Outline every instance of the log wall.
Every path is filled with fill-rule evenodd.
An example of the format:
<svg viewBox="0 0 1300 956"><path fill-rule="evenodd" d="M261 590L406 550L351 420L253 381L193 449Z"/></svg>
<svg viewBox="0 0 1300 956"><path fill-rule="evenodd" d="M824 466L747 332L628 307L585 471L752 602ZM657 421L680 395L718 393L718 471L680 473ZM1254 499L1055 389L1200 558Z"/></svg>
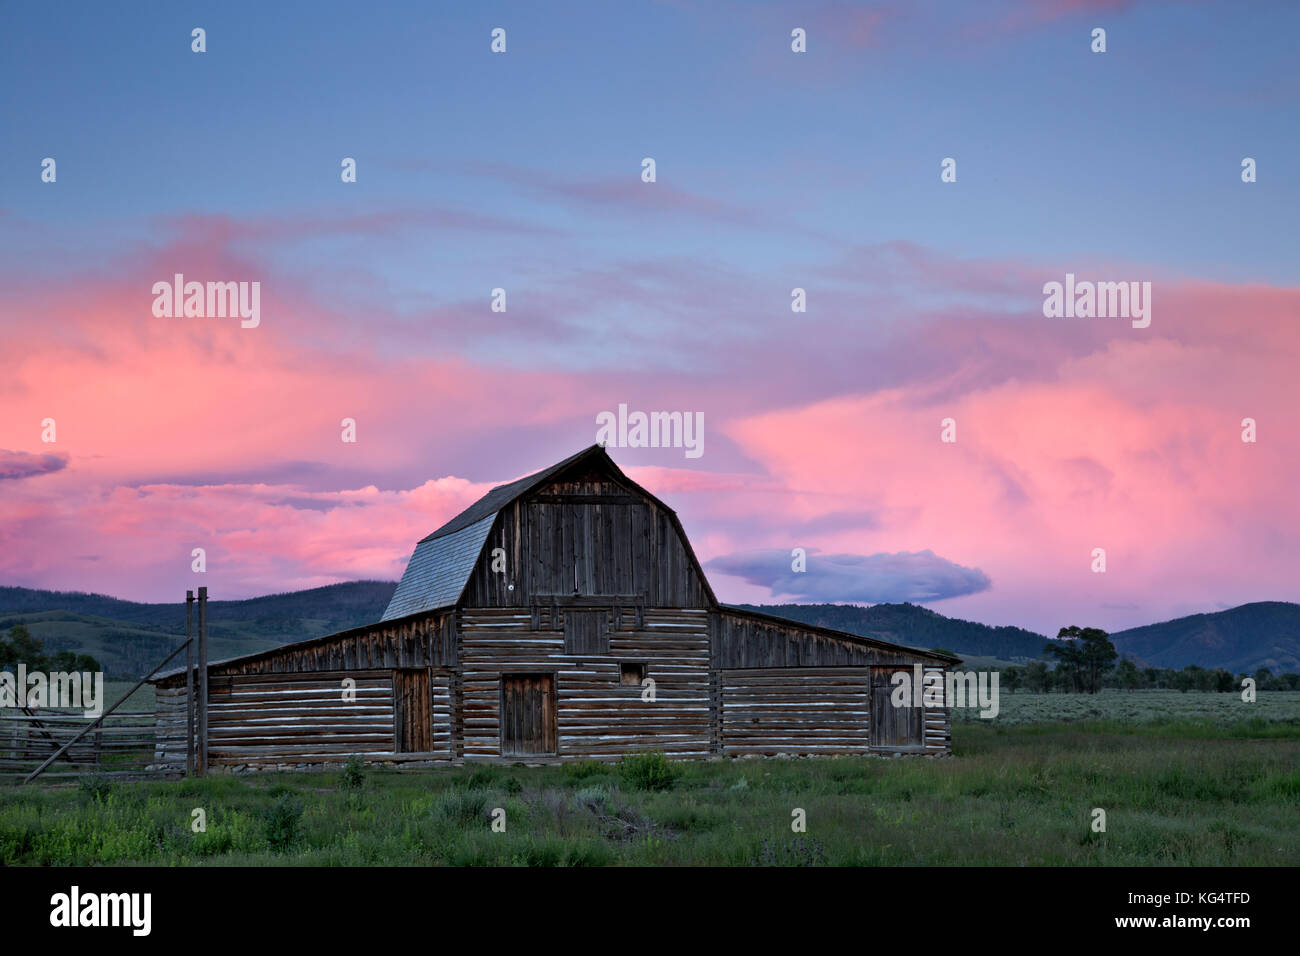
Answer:
<svg viewBox="0 0 1300 956"><path fill-rule="evenodd" d="M500 759L500 682L503 674L554 674L558 759L606 758L657 749L675 757L740 756L753 754L832 755L870 752L870 666L824 666L709 668L710 617L705 610L645 608L609 614L609 654L565 654L562 608L552 629L552 608L529 609L471 609L438 625L453 634L451 651L462 660L462 668L430 668L433 752L420 756L428 760ZM268 767L338 762L355 753L379 761L415 759L395 752L392 670L386 669L217 674L211 678L210 765ZM179 772L185 765L185 703L183 682L157 686L155 766ZM951 753L951 720L947 707L926 707L923 719L925 754ZM656 685L656 701L641 701L642 687L621 684L621 663L643 664ZM357 680L357 701L342 701L342 681L346 676ZM305 665L310 659L297 655L285 661L270 659L263 666ZM943 674L943 666L927 664L924 672ZM842 652L837 647L828 657L836 661Z"/></svg>
<svg viewBox="0 0 1300 956"><path fill-rule="evenodd" d="M951 754L951 711L949 707L927 706L924 713L924 737L925 751L930 754ZM923 670L926 675L937 673L942 676L945 672L945 668L934 665L926 665Z"/></svg>
<svg viewBox="0 0 1300 956"><path fill-rule="evenodd" d="M834 755L866 753L870 745L869 671L863 668L806 668L738 669L722 671L722 753L727 756L754 754L815 754Z"/></svg>
<svg viewBox="0 0 1300 956"><path fill-rule="evenodd" d="M185 685L183 679L178 686L155 685L155 727L156 739L153 765L162 770L183 773L186 768L186 758L187 706Z"/></svg>
<svg viewBox="0 0 1300 956"><path fill-rule="evenodd" d="M452 758L451 717L452 673L436 668L430 678L433 752L418 755L394 753L393 677L390 670L320 672L309 676L268 674L215 677L210 681L209 756L210 766L265 768L342 762L353 755L386 761L447 760ZM185 735L186 715L184 687L157 689L155 768L183 772L186 759ZM344 700L343 679L355 680L355 700Z"/></svg>
<svg viewBox="0 0 1300 956"><path fill-rule="evenodd" d="M792 622L776 621L723 608L715 612L713 645L717 686L716 694L720 743L714 750L725 755L764 754L847 754L871 751L871 666L911 670L915 663L922 663L924 673L943 673L946 667L904 647L861 640ZM951 753L950 714L946 707L926 707L922 720L921 738L915 748L929 754Z"/></svg>
<svg viewBox="0 0 1300 956"><path fill-rule="evenodd" d="M609 635L609 654L565 655L563 625L552 631L550 607L537 612L507 609L464 609L461 619L463 757L468 759L500 757L500 677L507 673L551 673L555 675L558 757L563 758L614 758L625 753L659 750L676 757L707 757L710 738L708 612L702 609L644 608L640 616L626 611ZM642 687L621 684L621 662L645 663L647 676L655 681L656 701L642 702Z"/></svg>
<svg viewBox="0 0 1300 956"><path fill-rule="evenodd" d="M871 749L870 668L797 668L732 669L720 671L722 754L729 756L760 754L842 755L868 753ZM927 755L951 753L950 711L947 707L925 705L923 713L923 740L918 742ZM943 674L943 667L926 666L923 672Z"/></svg>

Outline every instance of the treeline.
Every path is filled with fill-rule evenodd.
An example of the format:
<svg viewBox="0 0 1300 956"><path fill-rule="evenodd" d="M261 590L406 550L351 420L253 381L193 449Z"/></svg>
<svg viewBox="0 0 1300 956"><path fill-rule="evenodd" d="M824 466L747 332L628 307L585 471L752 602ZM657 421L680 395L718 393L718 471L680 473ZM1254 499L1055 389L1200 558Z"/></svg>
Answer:
<svg viewBox="0 0 1300 956"><path fill-rule="evenodd" d="M33 637L25 626L17 625L9 630L7 637L0 633L0 671L16 672L19 664L25 664L27 670L49 673L99 672L101 668L95 658L87 654L78 654L64 649L52 655L45 652L43 642Z"/></svg>
<svg viewBox="0 0 1300 956"><path fill-rule="evenodd" d="M1209 669L1191 664L1180 670L1156 667L1140 668L1128 658L1120 659L1107 633L1101 629L1072 626L1060 629L1056 642L1047 644L1042 652L1054 661L1055 667L1045 660L1034 661L1025 666L1009 666L999 670L999 686L1012 693L1021 688L1031 692L1096 693L1105 688L1125 690L1170 689L1182 691L1221 692L1240 691L1247 676L1254 679L1257 690L1300 690L1300 674L1291 673L1276 675L1262 667L1252 675L1236 674L1222 668Z"/></svg>
<svg viewBox="0 0 1300 956"><path fill-rule="evenodd" d="M1187 692L1240 692L1245 677L1253 677L1259 691L1300 691L1300 674L1288 673L1277 675L1266 669L1259 669L1252 675L1232 673L1221 668L1207 669L1192 664L1180 670L1168 668L1138 668L1131 660L1123 659L1102 674L1100 687L1124 690L1166 689ZM1082 690L1070 674L1043 661L1036 661L1024 666L1010 666L1000 670L1000 688L1012 693L1021 690L1034 693L1074 693Z"/></svg>

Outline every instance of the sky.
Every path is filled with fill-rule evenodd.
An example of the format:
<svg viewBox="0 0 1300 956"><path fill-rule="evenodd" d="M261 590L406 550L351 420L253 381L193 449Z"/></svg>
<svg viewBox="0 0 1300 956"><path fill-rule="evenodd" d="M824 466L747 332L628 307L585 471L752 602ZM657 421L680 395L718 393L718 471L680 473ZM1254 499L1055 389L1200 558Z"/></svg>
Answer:
<svg viewBox="0 0 1300 956"><path fill-rule="evenodd" d="M675 411L704 418L703 450L609 447L624 471L677 511L721 601L920 602L946 615L1052 633L1069 624L1114 630L1260 600L1300 600L1300 295L1296 211L1300 206L1300 73L1293 58L1300 8L1286 3L1005 0L976 4L672 1L645 3L237 3L0 7L0 583L169 602L199 584L225 600L359 579L398 579L415 543L494 485L540 469L593 443L602 412ZM1149 319L1045 316L1045 283L1149 282ZM259 319L157 313L155 287L180 273L189 281L259 283Z"/></svg>

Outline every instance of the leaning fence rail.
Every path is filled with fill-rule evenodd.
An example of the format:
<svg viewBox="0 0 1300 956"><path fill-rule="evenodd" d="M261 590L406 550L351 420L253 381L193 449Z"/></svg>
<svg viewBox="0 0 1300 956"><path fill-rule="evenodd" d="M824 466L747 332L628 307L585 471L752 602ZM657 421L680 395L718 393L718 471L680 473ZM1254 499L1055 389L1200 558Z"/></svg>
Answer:
<svg viewBox="0 0 1300 956"><path fill-rule="evenodd" d="M94 773L122 776L145 775L156 745L155 719L152 713L125 711L101 719L86 719L79 711L42 708L0 709L0 780L15 783L29 776L37 766L50 768L43 774L48 777L73 777Z"/></svg>
<svg viewBox="0 0 1300 956"><path fill-rule="evenodd" d="M72 736L45 759L45 761L25 776L23 782L27 783L44 773L48 767L72 748L76 744L97 728L102 732L108 718L141 687L159 672L179 654L191 646L193 638L187 640L177 648L148 674L137 682L127 693L101 715L85 723L84 728ZM203 616L205 612L201 604L200 611L200 629L203 629ZM206 588L200 588L201 594L206 592Z"/></svg>

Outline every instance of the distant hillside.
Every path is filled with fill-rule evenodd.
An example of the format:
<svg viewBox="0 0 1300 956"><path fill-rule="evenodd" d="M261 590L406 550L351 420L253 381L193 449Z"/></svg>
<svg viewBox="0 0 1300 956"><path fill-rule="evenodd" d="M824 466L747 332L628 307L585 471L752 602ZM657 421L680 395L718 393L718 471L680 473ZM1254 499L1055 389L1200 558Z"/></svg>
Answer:
<svg viewBox="0 0 1300 956"><path fill-rule="evenodd" d="M184 633L184 603L145 604L92 594L0 587L0 631L22 623L52 652L67 650L95 655L110 676L142 676L177 646ZM1250 674L1262 666L1277 673L1300 671L1300 604L1264 601L1212 614L1201 614L1120 632L1111 636L1120 652L1140 663L1180 669L1189 664ZM239 601L210 601L209 626L212 659L224 659L379 621L396 587L396 582L360 581ZM1041 657L1048 637L1019 627L996 627L947 617L919 605L904 603L864 606L823 604L741 605L762 612L920 648L945 648L971 660L971 666L986 666L990 660L1022 662Z"/></svg>
<svg viewBox="0 0 1300 956"><path fill-rule="evenodd" d="M1257 602L1215 613L1194 615L1118 632L1111 637L1121 654L1139 657L1157 666L1180 668L1192 664L1207 668L1221 667L1235 673L1253 674L1258 668L1267 668L1275 673L1300 672L1300 604L1281 602Z"/></svg>
<svg viewBox="0 0 1300 956"><path fill-rule="evenodd" d="M945 648L961 656L986 657L1010 661L1041 658L1049 639L1045 636L1022 628L1007 626L997 627L946 617L914 603L880 604L868 607L828 604L739 605L760 612L925 649Z"/></svg>
<svg viewBox="0 0 1300 956"><path fill-rule="evenodd" d="M21 623L46 644L46 651L70 650L95 655L110 676L142 676L177 646L185 630L185 603L151 604L125 601L101 595L0 586L0 631ZM378 621L396 587L396 582L359 581L238 601L210 601L208 605L212 659L222 659L327 634Z"/></svg>

